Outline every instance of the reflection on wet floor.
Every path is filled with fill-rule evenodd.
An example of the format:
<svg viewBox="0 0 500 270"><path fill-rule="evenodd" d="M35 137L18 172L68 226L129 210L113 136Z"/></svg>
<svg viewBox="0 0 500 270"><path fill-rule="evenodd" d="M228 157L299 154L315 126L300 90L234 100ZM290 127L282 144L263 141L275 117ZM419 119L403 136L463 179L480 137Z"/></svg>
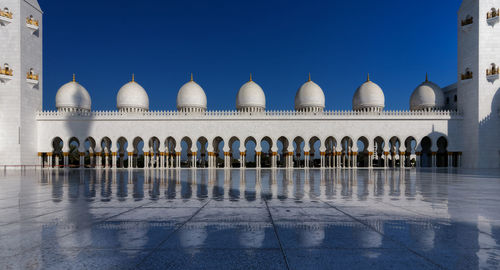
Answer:
<svg viewBox="0 0 500 270"><path fill-rule="evenodd" d="M122 269L126 268L191 269L195 268L288 269L376 268L385 269L500 269L500 171L352 170L189 170L78 170L7 172L0 173L0 268L32 268L36 269L87 268Z"/></svg>

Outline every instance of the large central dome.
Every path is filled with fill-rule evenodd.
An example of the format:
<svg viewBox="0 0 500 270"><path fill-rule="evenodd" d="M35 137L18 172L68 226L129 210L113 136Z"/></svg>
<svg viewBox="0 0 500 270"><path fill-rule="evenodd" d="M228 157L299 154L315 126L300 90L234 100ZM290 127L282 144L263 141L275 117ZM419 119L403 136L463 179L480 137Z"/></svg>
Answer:
<svg viewBox="0 0 500 270"><path fill-rule="evenodd" d="M429 110L442 109L445 105L445 99L444 94L442 90L439 86L432 82L428 81L428 79L426 76L426 81L419 85L414 91L411 96L410 101L410 110Z"/></svg>
<svg viewBox="0 0 500 270"><path fill-rule="evenodd" d="M358 111L382 111L385 107L385 97L383 92L381 88L376 84L370 80L369 75L367 81L360 86L355 93L353 97L353 110Z"/></svg>
<svg viewBox="0 0 500 270"><path fill-rule="evenodd" d="M191 75L191 80L182 86L179 91L177 97L177 109L182 112L205 112L207 108L207 98L205 93L202 87L195 82L194 81Z"/></svg>
<svg viewBox="0 0 500 270"><path fill-rule="evenodd" d="M313 82L309 76L309 80L300 87L296 94L295 101L295 110L305 112L319 112L324 110L325 106L325 96L323 91L320 86Z"/></svg>
<svg viewBox="0 0 500 270"><path fill-rule="evenodd" d="M124 85L119 91L117 95L117 108L121 111L134 112L149 111L149 98L147 93L145 89L140 85L132 78L132 81Z"/></svg>
<svg viewBox="0 0 500 270"><path fill-rule="evenodd" d="M89 94L87 90L81 85L75 81L73 77L73 81L66 84L61 87L58 91L56 95L56 106L59 111L68 111L72 112L85 111L91 111L91 99Z"/></svg>
<svg viewBox="0 0 500 270"><path fill-rule="evenodd" d="M258 84L253 81L250 76L250 81L244 84L240 89L237 95L236 102L237 111L253 112L264 111L266 106L266 99L265 94L262 88Z"/></svg>

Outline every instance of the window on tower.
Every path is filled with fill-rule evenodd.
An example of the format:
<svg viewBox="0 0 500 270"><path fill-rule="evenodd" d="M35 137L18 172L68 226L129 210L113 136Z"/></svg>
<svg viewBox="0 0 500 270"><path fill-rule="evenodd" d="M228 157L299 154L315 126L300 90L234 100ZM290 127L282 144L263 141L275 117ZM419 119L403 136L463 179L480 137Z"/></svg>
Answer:
<svg viewBox="0 0 500 270"><path fill-rule="evenodd" d="M492 19L498 17L499 17L500 13L500 9L492 8L487 14L487 19Z"/></svg>
<svg viewBox="0 0 500 270"><path fill-rule="evenodd" d="M465 73L461 74L461 79L464 80L468 80L473 78L473 72L469 70L471 69L467 68L465 71Z"/></svg>
<svg viewBox="0 0 500 270"><path fill-rule="evenodd" d="M32 25L38 27L39 25L39 23L37 19L36 21L32 15L30 15L27 19L27 21L26 19L28 25Z"/></svg>
<svg viewBox="0 0 500 270"><path fill-rule="evenodd" d="M9 64L5 63L3 68L0 68L0 75L2 75L13 76L13 72L10 68Z"/></svg>
<svg viewBox="0 0 500 270"><path fill-rule="evenodd" d="M36 75L33 68L31 68L27 74L27 79L29 80L33 80L38 81L38 77L39 77L37 73Z"/></svg>
<svg viewBox="0 0 500 270"><path fill-rule="evenodd" d="M2 10L0 10L0 16L5 17L10 19L14 18L13 17L12 11L11 13L7 7L6 7Z"/></svg>
<svg viewBox="0 0 500 270"><path fill-rule="evenodd" d="M497 64L492 63L490 67L486 71L486 75L489 76L496 75L500 74L500 68L495 65Z"/></svg>
<svg viewBox="0 0 500 270"><path fill-rule="evenodd" d="M473 17L470 16L470 15L466 15L468 16L463 20L462 19L461 25L464 26L469 25L473 23Z"/></svg>

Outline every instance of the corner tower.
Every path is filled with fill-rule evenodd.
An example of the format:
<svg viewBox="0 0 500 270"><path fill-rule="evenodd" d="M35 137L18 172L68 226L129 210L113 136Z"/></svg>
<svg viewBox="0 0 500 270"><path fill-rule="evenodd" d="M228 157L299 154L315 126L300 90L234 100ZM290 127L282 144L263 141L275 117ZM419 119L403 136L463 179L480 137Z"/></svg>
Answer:
<svg viewBox="0 0 500 270"><path fill-rule="evenodd" d="M37 165L37 135L36 112L42 109L43 84L42 55L42 41L43 33L42 12L37 0L3 0L0 4L0 165Z"/></svg>
<svg viewBox="0 0 500 270"><path fill-rule="evenodd" d="M462 131L463 145L463 166L469 168L500 168L500 146L499 141L500 133L500 119L499 115L500 103L500 83L498 66L500 66L500 0L464 0L461 5L458 16L458 107L463 113L464 117Z"/></svg>

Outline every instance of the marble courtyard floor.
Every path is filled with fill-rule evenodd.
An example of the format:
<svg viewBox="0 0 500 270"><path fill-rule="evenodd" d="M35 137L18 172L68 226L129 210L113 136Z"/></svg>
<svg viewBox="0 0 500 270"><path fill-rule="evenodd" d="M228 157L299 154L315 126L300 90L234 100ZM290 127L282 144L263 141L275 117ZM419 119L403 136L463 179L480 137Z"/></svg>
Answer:
<svg viewBox="0 0 500 270"><path fill-rule="evenodd" d="M197 170L183 169L146 171L106 170L0 171L0 269L500 269L500 171L494 170L402 170L242 170Z"/></svg>

